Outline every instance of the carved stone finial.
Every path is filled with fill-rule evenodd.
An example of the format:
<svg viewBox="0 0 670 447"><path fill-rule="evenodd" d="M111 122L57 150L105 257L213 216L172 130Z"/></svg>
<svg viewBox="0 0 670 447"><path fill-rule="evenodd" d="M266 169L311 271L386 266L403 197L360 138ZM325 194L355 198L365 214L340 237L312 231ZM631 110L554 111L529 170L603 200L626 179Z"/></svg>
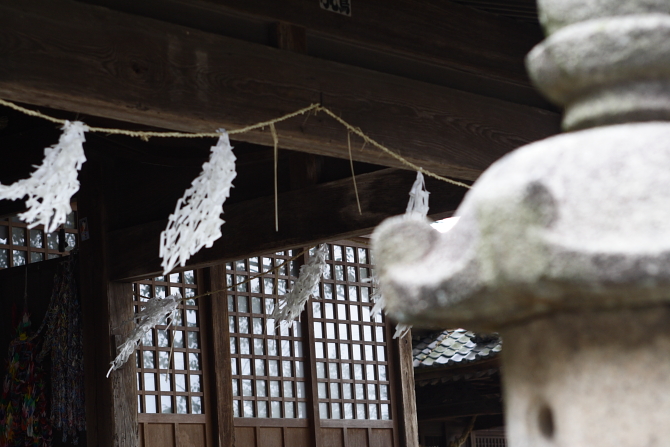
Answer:
<svg viewBox="0 0 670 447"><path fill-rule="evenodd" d="M540 0L541 19L550 36L530 53L528 63L532 79L549 98L565 107L564 128L574 131L525 146L495 162L476 182L457 211L460 221L451 231L441 236L419 221L409 225L393 218L382 223L372 236L387 311L402 323L500 332L505 342L503 357L506 422L511 446L629 447L663 445L670 435L670 277L670 0Z"/></svg>
<svg viewBox="0 0 670 447"><path fill-rule="evenodd" d="M576 0L540 0L541 21L549 37L528 55L527 62L530 76L535 84L549 99L565 108L563 126L565 130L574 130L601 125L670 119L670 3L666 0L647 0L643 1L609 0L590 1Z"/></svg>
<svg viewBox="0 0 670 447"><path fill-rule="evenodd" d="M382 224L372 237L389 311L402 322L493 329L546 312L579 308L598 308L670 302L670 223L670 125L661 121L670 119L670 1L621 1L543 0L540 5L544 24L552 35L532 51L528 59L535 81L553 100L566 105L566 126L572 128L600 126L592 129L560 135L523 147L499 160L480 177L456 213L462 218L447 235L434 235L428 227L411 232L393 219ZM405 259L400 253L407 247L429 247L419 259ZM630 123L605 126L623 121Z"/></svg>

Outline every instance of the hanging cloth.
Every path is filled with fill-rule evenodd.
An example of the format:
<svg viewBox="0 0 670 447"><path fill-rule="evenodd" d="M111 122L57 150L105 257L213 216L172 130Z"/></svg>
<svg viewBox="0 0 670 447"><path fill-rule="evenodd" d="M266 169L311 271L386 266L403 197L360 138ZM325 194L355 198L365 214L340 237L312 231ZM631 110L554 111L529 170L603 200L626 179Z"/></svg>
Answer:
<svg viewBox="0 0 670 447"><path fill-rule="evenodd" d="M28 331L31 324L29 315L25 312L22 322L18 325L17 332L18 336L10 343L8 352L7 371L3 384L2 394L0 400L0 447L50 447L52 438L52 427L47 412L47 404L45 374L41 363L37 358L37 348L34 337L29 336Z"/></svg>
<svg viewBox="0 0 670 447"><path fill-rule="evenodd" d="M84 371L81 314L75 279L76 254L71 254L61 263L54 279L54 287L50 303L45 317L46 331L44 335L44 343L40 358L51 352L51 421L54 427L62 432L64 442L70 437L72 443L77 444L79 432L85 430Z"/></svg>

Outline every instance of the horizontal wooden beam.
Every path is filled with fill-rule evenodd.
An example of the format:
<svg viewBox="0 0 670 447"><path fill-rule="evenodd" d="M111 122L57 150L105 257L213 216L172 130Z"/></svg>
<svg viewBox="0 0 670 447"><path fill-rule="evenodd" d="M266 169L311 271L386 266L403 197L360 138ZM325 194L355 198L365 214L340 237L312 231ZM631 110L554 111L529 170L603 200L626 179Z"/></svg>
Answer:
<svg viewBox="0 0 670 447"><path fill-rule="evenodd" d="M273 20L280 20L304 27L313 34L384 52L401 55L410 59L417 59L519 84L529 84L524 64L524 57L543 37L539 24L535 26L492 14L485 13L446 0L390 0L357 0L352 5L352 13L349 17L322 10L318 2L310 0L287 0L280 2L272 0L205 0L206 3Z"/></svg>
<svg viewBox="0 0 670 447"><path fill-rule="evenodd" d="M495 160L518 146L558 133L559 116L551 112L297 54L69 0L39 1L1 2L0 8L0 98L163 128L193 132L238 128L286 114L318 101L410 161L442 175L473 180ZM340 158L348 157L347 132L331 118L322 115L297 118L278 126L281 147ZM362 150L360 142L354 137L354 160L405 168L401 163L368 145ZM268 129L235 136L242 140L267 145L273 144Z"/></svg>
<svg viewBox="0 0 670 447"><path fill-rule="evenodd" d="M471 400L458 401L446 403L438 406L418 406L417 410L417 414L419 421L441 420L446 419L469 416L502 414L503 410L503 405L500 399L494 398L477 397Z"/></svg>
<svg viewBox="0 0 670 447"><path fill-rule="evenodd" d="M423 367L416 368L414 372L416 382L418 386L422 386L436 380L440 381L447 378L454 377L462 377L471 374L473 375L479 372L491 369L500 369L500 358L496 356L488 359L473 362L462 365L437 366Z"/></svg>
<svg viewBox="0 0 670 447"><path fill-rule="evenodd" d="M449 1L433 0L395 0L381 4L381 0L356 0L355 12L350 16L341 16L320 8L317 2L310 0L288 0L280 2L265 0L250 2L243 0L144 0L140 2L129 0L83 0L87 3L105 6L111 9L260 44L276 46L276 39L271 30L275 25L296 27L306 30L307 44L306 51L299 51L311 56L483 95L517 103L553 110L557 110L535 90L527 76L523 61L526 53L544 38L538 23L523 23L510 18L481 11Z"/></svg>
<svg viewBox="0 0 670 447"><path fill-rule="evenodd" d="M340 180L279 195L279 232L275 232L274 219L274 200L270 196L224 206L224 218L227 222L222 226L223 237L214 243L212 248L202 250L190 259L189 268L201 267L292 247L308 246L327 241L337 240L368 233L386 217L404 213L408 199L408 194L416 174L405 170L387 169L357 176L357 183L363 214L358 212L352 179ZM111 232L108 240L110 274L116 280L127 280L160 275L159 234L167 226L167 218L157 221ZM465 194L466 189L429 179L426 186L431 193L431 214L437 218L448 217L454 212Z"/></svg>

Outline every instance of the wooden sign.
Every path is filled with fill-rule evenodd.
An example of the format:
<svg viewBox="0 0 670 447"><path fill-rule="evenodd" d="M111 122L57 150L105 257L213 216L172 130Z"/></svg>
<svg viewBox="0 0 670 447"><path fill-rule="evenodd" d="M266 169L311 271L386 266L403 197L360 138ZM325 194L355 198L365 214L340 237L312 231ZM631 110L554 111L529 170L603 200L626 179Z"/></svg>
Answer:
<svg viewBox="0 0 670 447"><path fill-rule="evenodd" d="M350 0L319 0L321 8L330 11L334 12L348 16L351 16L351 5Z"/></svg>

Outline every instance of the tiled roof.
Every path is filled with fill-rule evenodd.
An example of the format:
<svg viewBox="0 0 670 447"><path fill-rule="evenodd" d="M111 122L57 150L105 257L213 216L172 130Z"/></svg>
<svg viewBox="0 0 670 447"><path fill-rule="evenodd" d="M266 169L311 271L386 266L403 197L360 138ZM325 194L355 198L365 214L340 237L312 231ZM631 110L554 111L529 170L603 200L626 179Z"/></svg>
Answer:
<svg viewBox="0 0 670 447"><path fill-rule="evenodd" d="M423 338L413 344L413 363L415 368L420 368L438 366L446 366L466 363L493 357L502 350L502 341L497 335L483 336L461 329L455 330L446 330Z"/></svg>

